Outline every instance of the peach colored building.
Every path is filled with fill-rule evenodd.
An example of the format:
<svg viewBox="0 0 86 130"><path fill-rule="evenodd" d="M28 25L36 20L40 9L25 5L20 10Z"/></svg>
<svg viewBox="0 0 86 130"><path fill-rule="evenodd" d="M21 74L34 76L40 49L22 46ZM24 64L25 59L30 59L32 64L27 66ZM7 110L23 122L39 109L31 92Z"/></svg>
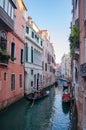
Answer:
<svg viewBox="0 0 86 130"><path fill-rule="evenodd" d="M5 2L7 3L3 3L3 0L1 0L0 3L0 11L1 9L2 13L0 13L0 41L1 39L0 48L0 109L1 109L7 106L16 101L22 97L23 97L24 93L24 53L25 35L24 37L25 31L26 22L25 18L26 10L27 10L25 5L24 4L23 0L17 0L16 2L8 0ZM9 10L4 9L5 6L6 8L8 4L9 8ZM4 15L3 13L4 11ZM3 5L4 4L6 5Z"/></svg>

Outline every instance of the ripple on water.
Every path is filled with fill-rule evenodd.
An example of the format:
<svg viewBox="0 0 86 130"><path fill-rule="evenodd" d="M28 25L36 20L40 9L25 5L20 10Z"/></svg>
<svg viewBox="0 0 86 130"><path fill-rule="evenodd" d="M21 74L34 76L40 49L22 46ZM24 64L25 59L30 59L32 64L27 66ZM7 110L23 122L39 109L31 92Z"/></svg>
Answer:
<svg viewBox="0 0 86 130"><path fill-rule="evenodd" d="M50 90L50 95L44 99L34 103L33 105L29 104L27 100L25 100L25 99L20 102L20 101L12 106L6 111L1 114L0 115L0 129L3 130L68 130L70 122L69 115L69 110L68 106L66 106L62 104L62 100L61 95L62 95L61 90L61 88L56 88L52 87Z"/></svg>

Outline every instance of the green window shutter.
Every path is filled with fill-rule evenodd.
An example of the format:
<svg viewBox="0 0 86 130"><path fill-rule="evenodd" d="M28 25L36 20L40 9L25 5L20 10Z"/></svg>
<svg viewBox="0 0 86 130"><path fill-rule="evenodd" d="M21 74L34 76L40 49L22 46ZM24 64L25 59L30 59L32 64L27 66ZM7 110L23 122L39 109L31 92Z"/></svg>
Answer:
<svg viewBox="0 0 86 130"><path fill-rule="evenodd" d="M28 46L26 44L26 62L28 62Z"/></svg>
<svg viewBox="0 0 86 130"><path fill-rule="evenodd" d="M31 61L33 64L33 47L31 47Z"/></svg>

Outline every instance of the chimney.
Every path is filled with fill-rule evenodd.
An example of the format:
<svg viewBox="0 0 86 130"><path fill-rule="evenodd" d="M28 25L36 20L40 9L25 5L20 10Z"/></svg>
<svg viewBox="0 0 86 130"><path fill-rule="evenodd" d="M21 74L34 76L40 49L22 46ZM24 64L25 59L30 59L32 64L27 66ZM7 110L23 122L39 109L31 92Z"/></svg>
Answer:
<svg viewBox="0 0 86 130"><path fill-rule="evenodd" d="M32 20L32 19L29 15L28 17L28 22L31 26Z"/></svg>

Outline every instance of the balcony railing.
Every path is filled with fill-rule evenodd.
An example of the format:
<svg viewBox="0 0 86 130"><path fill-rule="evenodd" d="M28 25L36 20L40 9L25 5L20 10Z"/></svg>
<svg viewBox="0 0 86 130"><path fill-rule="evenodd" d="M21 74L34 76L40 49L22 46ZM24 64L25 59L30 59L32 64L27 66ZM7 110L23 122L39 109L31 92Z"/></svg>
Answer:
<svg viewBox="0 0 86 130"><path fill-rule="evenodd" d="M80 72L82 77L86 77L86 63L82 64L80 66Z"/></svg>

